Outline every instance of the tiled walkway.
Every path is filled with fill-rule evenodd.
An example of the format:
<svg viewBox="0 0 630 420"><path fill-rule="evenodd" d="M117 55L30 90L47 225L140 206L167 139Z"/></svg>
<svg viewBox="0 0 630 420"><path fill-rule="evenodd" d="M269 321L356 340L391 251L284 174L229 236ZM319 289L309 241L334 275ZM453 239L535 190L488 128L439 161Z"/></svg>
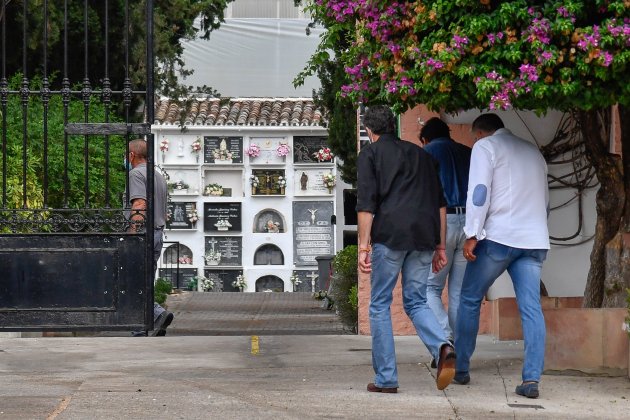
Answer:
<svg viewBox="0 0 630 420"><path fill-rule="evenodd" d="M322 309L320 301L314 300L310 293L215 293L183 292L179 294L170 295L167 301L168 309L175 314L175 318L168 330L167 336L182 335L335 335L347 333L333 311Z"/></svg>

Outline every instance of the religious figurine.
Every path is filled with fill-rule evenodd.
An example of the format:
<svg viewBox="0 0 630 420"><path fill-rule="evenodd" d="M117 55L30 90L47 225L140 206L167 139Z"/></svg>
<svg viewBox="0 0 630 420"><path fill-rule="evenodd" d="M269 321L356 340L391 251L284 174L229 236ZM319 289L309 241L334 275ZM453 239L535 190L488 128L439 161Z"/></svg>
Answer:
<svg viewBox="0 0 630 420"><path fill-rule="evenodd" d="M179 157L183 157L184 155L184 143L182 139L180 138L178 141L178 152L177 156Z"/></svg>
<svg viewBox="0 0 630 420"><path fill-rule="evenodd" d="M220 143L220 150L223 151L227 151L227 145L225 139L223 138Z"/></svg>
<svg viewBox="0 0 630 420"><path fill-rule="evenodd" d="M279 223L277 222L275 222L271 219L269 219L266 224L266 229L268 233L279 233Z"/></svg>
<svg viewBox="0 0 630 420"><path fill-rule="evenodd" d="M309 209L307 210L311 215L311 224L315 224L316 219L316 215L314 214L319 210L317 209Z"/></svg>
<svg viewBox="0 0 630 420"><path fill-rule="evenodd" d="M307 190L308 177L305 172L303 172L300 178L301 191L302 190Z"/></svg>

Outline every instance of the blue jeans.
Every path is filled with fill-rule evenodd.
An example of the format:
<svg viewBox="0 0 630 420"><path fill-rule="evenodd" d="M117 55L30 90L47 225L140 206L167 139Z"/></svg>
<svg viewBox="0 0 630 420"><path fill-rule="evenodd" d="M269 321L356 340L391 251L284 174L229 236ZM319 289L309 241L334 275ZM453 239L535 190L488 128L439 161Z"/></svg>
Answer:
<svg viewBox="0 0 630 420"><path fill-rule="evenodd" d="M544 361L546 328L540 302L540 282L542 266L548 250L515 248L487 240L478 241L475 251L477 259L473 262L468 263L464 277L455 337L455 347L457 351L456 370L457 375L468 373L470 360L475 348L479 324L480 307L483 298L494 281L507 269L514 287L521 319L524 341L524 363L521 376L523 381L539 381L543 370Z"/></svg>
<svg viewBox="0 0 630 420"><path fill-rule="evenodd" d="M418 335L433 357L437 360L441 346L447 342L447 337L427 303L426 298L427 277L431 267L433 251L406 251L392 250L379 243L373 245L372 252L371 297L369 312L370 323L372 338L372 359L375 376L374 384L379 387L398 387L398 379L395 350L390 308L393 298L392 294L400 272L402 272L402 290L404 310L413 323Z"/></svg>
<svg viewBox="0 0 630 420"><path fill-rule="evenodd" d="M466 239L463 229L465 222L465 214L447 214L446 256L448 261L446 266L437 273L430 272L427 285L427 300L430 307L435 314L441 326L445 331L448 337L452 340L459 306L461 289L467 262L463 255L463 246ZM442 301L442 294L448 277L448 315L445 310Z"/></svg>

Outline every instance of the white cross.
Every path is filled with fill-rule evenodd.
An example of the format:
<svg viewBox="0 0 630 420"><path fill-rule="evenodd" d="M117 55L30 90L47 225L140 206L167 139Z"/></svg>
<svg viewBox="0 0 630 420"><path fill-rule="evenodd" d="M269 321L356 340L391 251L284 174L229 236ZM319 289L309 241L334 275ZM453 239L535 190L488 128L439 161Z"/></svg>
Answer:
<svg viewBox="0 0 630 420"><path fill-rule="evenodd" d="M311 280L312 292L315 292L315 281L318 277L318 274L314 273L316 272L311 272L311 273L306 275L307 278L308 276Z"/></svg>
<svg viewBox="0 0 630 420"><path fill-rule="evenodd" d="M212 238L207 242L211 245L213 254L215 251L215 244L216 244L219 242L215 240L213 236Z"/></svg>

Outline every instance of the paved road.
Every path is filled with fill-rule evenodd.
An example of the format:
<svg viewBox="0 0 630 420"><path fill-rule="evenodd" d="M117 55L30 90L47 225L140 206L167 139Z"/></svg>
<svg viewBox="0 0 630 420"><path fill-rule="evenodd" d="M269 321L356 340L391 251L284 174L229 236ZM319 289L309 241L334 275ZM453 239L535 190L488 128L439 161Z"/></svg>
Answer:
<svg viewBox="0 0 630 420"><path fill-rule="evenodd" d="M182 292L182 293L170 295L167 301L168 309L174 313L175 319L167 331L169 336L222 335L334 335L349 333L340 322L334 311L322 309L321 302L313 299L310 293L216 293Z"/></svg>

